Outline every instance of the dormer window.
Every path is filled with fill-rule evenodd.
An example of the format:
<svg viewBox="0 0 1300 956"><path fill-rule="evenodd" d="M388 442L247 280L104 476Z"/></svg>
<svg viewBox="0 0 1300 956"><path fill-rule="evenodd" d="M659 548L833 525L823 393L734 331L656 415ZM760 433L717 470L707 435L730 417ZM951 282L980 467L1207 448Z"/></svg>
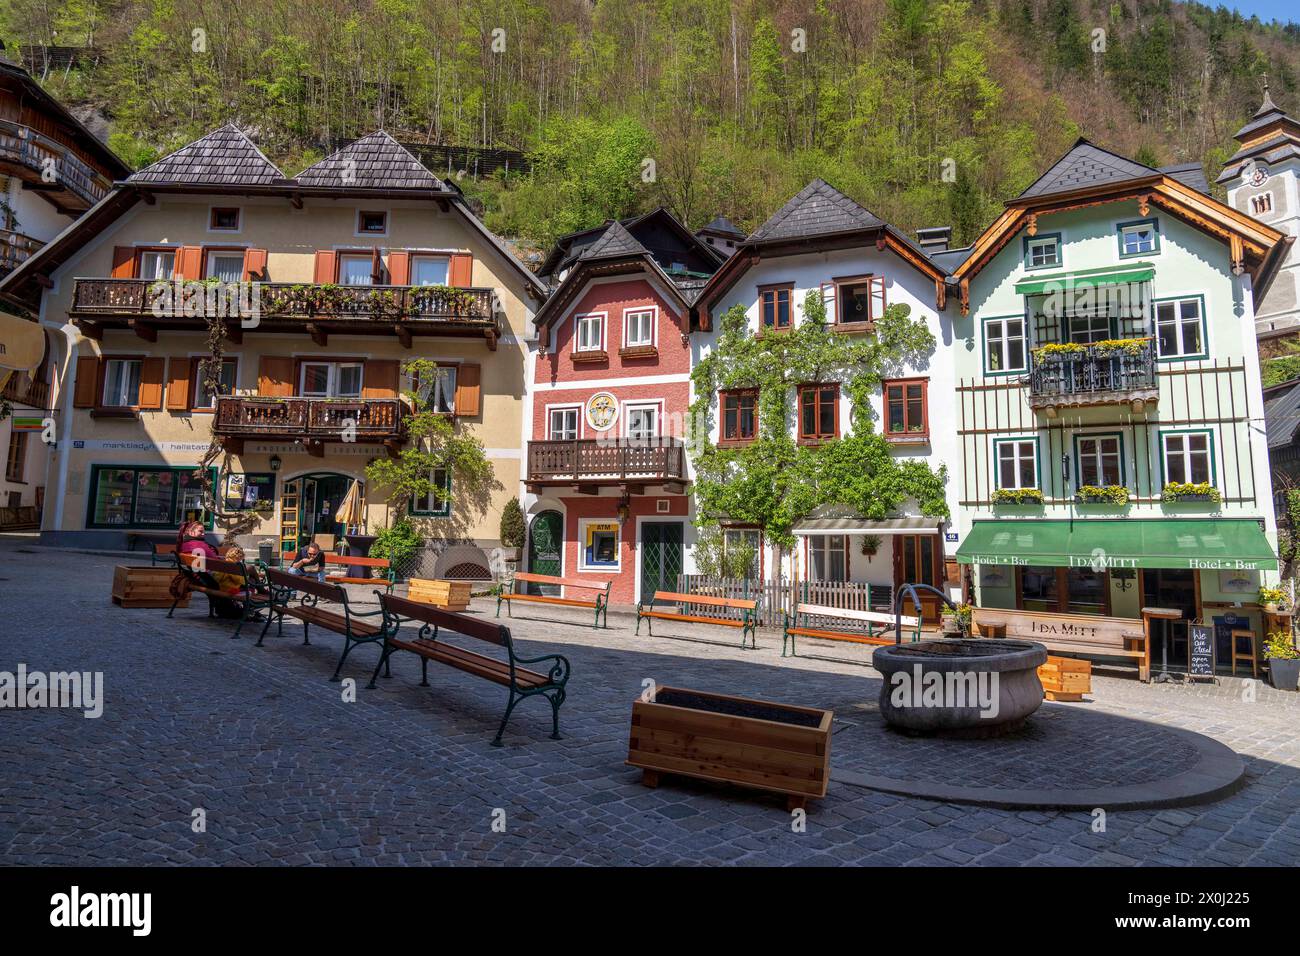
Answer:
<svg viewBox="0 0 1300 956"><path fill-rule="evenodd" d="M386 213L381 211L360 211L358 221L358 234L364 234L381 235L386 233Z"/></svg>
<svg viewBox="0 0 1300 956"><path fill-rule="evenodd" d="M240 227L240 210L235 207L212 207L210 218L210 229L214 231L238 231Z"/></svg>

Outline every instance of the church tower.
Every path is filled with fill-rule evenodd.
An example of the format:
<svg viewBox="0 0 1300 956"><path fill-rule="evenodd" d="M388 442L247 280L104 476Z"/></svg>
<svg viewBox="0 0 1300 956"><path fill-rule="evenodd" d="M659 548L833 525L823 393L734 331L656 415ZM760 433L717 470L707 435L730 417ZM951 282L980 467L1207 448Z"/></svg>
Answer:
<svg viewBox="0 0 1300 956"><path fill-rule="evenodd" d="M1217 183L1227 187L1228 205L1294 238L1300 235L1300 124L1272 101L1265 79L1263 103L1252 119L1234 135L1240 145L1217 179ZM1256 334L1261 343L1285 335L1300 335L1300 242L1292 242L1284 260L1262 299L1256 301Z"/></svg>

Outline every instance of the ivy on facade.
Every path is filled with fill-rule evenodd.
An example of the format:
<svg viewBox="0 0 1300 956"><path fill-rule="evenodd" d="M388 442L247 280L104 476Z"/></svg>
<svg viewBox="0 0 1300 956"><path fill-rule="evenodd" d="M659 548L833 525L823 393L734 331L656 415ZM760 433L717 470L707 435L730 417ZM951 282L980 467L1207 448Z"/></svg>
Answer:
<svg viewBox="0 0 1300 956"><path fill-rule="evenodd" d="M761 527L770 542L783 548L794 545L793 526L821 505L843 505L868 519L886 519L912 498L926 516L947 517L945 465L934 471L924 461L895 459L889 443L876 430L870 401L888 375L922 363L935 350L936 340L923 321L913 319L906 304L890 305L870 335L841 334L828 326L822 295L814 289L804 300L803 320L793 330L752 334L744 306L736 305L722 316L716 346L698 362L691 375L695 397L691 407L697 522L706 532L725 520ZM842 437L817 444L799 444L790 432L796 422L798 385L836 382L848 398L852 414ZM708 438L717 415L719 391L757 390L758 429L754 441L739 447L720 447Z"/></svg>

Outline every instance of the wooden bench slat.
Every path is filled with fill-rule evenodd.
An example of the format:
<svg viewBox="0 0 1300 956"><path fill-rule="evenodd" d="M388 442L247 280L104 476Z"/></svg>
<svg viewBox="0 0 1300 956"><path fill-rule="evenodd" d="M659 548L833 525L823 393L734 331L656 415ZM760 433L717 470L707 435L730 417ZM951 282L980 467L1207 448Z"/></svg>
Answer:
<svg viewBox="0 0 1300 956"><path fill-rule="evenodd" d="M550 596L521 593L503 593L500 598L505 601L518 600L528 602L553 604L591 608L596 608L599 604L594 601L586 601L578 599L554 597Z"/></svg>
<svg viewBox="0 0 1300 956"><path fill-rule="evenodd" d="M574 587L600 591L609 591L613 581L607 580L602 582L573 578L545 575L528 572L516 572L513 577L513 581L519 581L568 587Z"/></svg>
<svg viewBox="0 0 1300 956"><path fill-rule="evenodd" d="M710 624L732 627L744 627L746 622L730 618L719 618L678 614L669 612L643 611L641 616L650 618Z"/></svg>
<svg viewBox="0 0 1300 956"><path fill-rule="evenodd" d="M656 604L662 601L669 603L698 604L729 607L748 610L757 610L757 599L741 599L717 597L706 595L688 593L656 591L653 600Z"/></svg>
<svg viewBox="0 0 1300 956"><path fill-rule="evenodd" d="M875 644L882 645L895 643L895 636L883 634L877 635L857 634L841 631L825 631L810 629L801 629L791 628L786 631L787 634L806 637L866 644Z"/></svg>

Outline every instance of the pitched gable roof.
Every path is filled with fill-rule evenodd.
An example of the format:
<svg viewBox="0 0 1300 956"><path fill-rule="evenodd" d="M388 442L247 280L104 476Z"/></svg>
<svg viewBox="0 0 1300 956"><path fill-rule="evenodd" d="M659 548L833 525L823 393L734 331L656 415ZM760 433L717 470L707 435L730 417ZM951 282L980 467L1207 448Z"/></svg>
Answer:
<svg viewBox="0 0 1300 956"><path fill-rule="evenodd" d="M446 186L410 152L385 131L378 130L359 139L299 173L295 180L305 186L358 188L444 190Z"/></svg>
<svg viewBox="0 0 1300 956"><path fill-rule="evenodd" d="M747 245L878 229L884 226L884 221L821 179L815 179L807 185L747 238Z"/></svg>
<svg viewBox="0 0 1300 956"><path fill-rule="evenodd" d="M744 232L740 229L727 217L720 215L712 220L709 224L699 230L696 234L706 234L711 233L741 239L745 238Z"/></svg>
<svg viewBox="0 0 1300 956"><path fill-rule="evenodd" d="M266 185L284 178L283 172L271 162L235 124L226 124L129 176L126 181L138 185L173 183L201 185Z"/></svg>
<svg viewBox="0 0 1300 956"><path fill-rule="evenodd" d="M587 246L578 257L579 261L587 261L599 258L612 258L645 254L649 251L630 234L622 224L616 221L611 221L596 241Z"/></svg>
<svg viewBox="0 0 1300 956"><path fill-rule="evenodd" d="M1018 196L1018 200L1035 199L1062 193L1067 193L1098 186L1112 185L1132 180L1138 180L1160 175L1159 171L1096 146L1081 137L1067 153Z"/></svg>
<svg viewBox="0 0 1300 956"><path fill-rule="evenodd" d="M1202 164L1194 162L1161 167L1159 171L1168 175L1189 187L1208 195L1210 188Z"/></svg>

